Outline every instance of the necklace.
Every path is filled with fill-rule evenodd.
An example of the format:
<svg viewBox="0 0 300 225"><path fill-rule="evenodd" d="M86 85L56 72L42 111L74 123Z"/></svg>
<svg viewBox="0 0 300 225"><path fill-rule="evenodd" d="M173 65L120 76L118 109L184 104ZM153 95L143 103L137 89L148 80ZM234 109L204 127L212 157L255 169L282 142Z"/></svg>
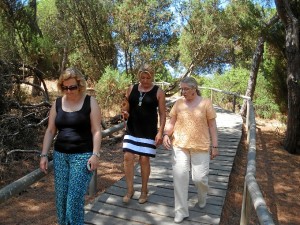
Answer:
<svg viewBox="0 0 300 225"><path fill-rule="evenodd" d="M142 92L138 92L140 93L138 106L142 106L142 101L146 94L146 92L143 94Z"/></svg>

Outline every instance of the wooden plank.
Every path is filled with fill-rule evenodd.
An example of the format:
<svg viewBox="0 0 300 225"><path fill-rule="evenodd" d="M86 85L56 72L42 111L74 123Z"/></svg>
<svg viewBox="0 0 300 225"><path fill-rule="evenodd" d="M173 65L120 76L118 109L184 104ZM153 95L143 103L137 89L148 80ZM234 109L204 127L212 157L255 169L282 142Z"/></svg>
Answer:
<svg viewBox="0 0 300 225"><path fill-rule="evenodd" d="M136 197L128 204L124 204L121 197L110 194L111 195L106 196L105 200L99 199L93 206L90 210L97 213L102 214L109 216L114 216L126 220L132 220L138 222L143 222L146 224L173 224L173 217L169 215L173 215L173 201L169 201L174 198L169 198L164 202L169 204L159 204L158 201L162 199L162 197L150 195L147 204L139 204ZM199 224L203 224L207 223L211 224L215 224L213 218L219 217L221 213L221 207L217 206L209 205L203 210L198 207L194 202L190 201L189 209L191 214L188 221L196 222ZM214 213L215 215L211 213L209 217L206 216L209 211Z"/></svg>
<svg viewBox="0 0 300 225"><path fill-rule="evenodd" d="M123 204L122 199L126 192L126 185L125 178L123 178L107 189L104 193L97 197L94 203L85 207L86 212L85 217L85 224L131 224L135 225L142 224L174 224L174 197L171 155L171 151L166 149L162 146L158 146L156 158L151 159L151 173L148 185L149 189L149 195L148 202L144 204L139 204L138 199L140 195L141 183L140 166L136 165L134 181L135 194L129 204ZM189 217L182 222L182 224L219 224L222 211L228 186L229 178L236 153L241 138L242 130L242 118L238 115L216 108L217 114L217 121L219 140L219 156L210 162L209 181L209 190L207 200L207 206L203 209L199 208L197 202L197 192L190 176L189 191Z"/></svg>
<svg viewBox="0 0 300 225"><path fill-rule="evenodd" d="M85 218L85 224L102 225L118 225L122 224L139 225L143 224L145 223L141 223L130 220L126 220L110 216L109 214L109 216L102 214L100 216L98 212L90 211L86 211Z"/></svg>

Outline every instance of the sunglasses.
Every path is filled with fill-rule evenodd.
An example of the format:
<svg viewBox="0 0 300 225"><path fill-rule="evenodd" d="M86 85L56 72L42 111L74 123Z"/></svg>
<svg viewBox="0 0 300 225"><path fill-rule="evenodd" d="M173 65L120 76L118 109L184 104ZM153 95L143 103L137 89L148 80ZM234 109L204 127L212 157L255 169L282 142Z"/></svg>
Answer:
<svg viewBox="0 0 300 225"><path fill-rule="evenodd" d="M63 86L62 84L61 89L64 91L71 90L69 91L77 90L78 89L78 85Z"/></svg>

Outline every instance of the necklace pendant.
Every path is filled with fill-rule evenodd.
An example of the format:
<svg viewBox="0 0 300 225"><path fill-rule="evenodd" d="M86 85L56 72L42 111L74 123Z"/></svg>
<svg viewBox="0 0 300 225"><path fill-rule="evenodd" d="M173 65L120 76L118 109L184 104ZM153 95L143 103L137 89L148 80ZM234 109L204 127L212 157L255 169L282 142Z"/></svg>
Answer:
<svg viewBox="0 0 300 225"><path fill-rule="evenodd" d="M142 106L142 101L146 94L145 92L144 95L141 91L140 93L138 106Z"/></svg>

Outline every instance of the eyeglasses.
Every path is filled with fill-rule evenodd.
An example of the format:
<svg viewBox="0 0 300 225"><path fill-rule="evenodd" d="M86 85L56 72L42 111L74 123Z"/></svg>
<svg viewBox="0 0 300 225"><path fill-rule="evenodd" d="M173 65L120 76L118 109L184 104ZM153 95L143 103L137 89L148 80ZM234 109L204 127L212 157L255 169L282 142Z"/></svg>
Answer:
<svg viewBox="0 0 300 225"><path fill-rule="evenodd" d="M71 90L69 91L77 90L78 89L78 85L63 86L62 84L61 89L64 91Z"/></svg>
<svg viewBox="0 0 300 225"><path fill-rule="evenodd" d="M180 88L180 91L183 92L187 92L193 89L194 88Z"/></svg>

